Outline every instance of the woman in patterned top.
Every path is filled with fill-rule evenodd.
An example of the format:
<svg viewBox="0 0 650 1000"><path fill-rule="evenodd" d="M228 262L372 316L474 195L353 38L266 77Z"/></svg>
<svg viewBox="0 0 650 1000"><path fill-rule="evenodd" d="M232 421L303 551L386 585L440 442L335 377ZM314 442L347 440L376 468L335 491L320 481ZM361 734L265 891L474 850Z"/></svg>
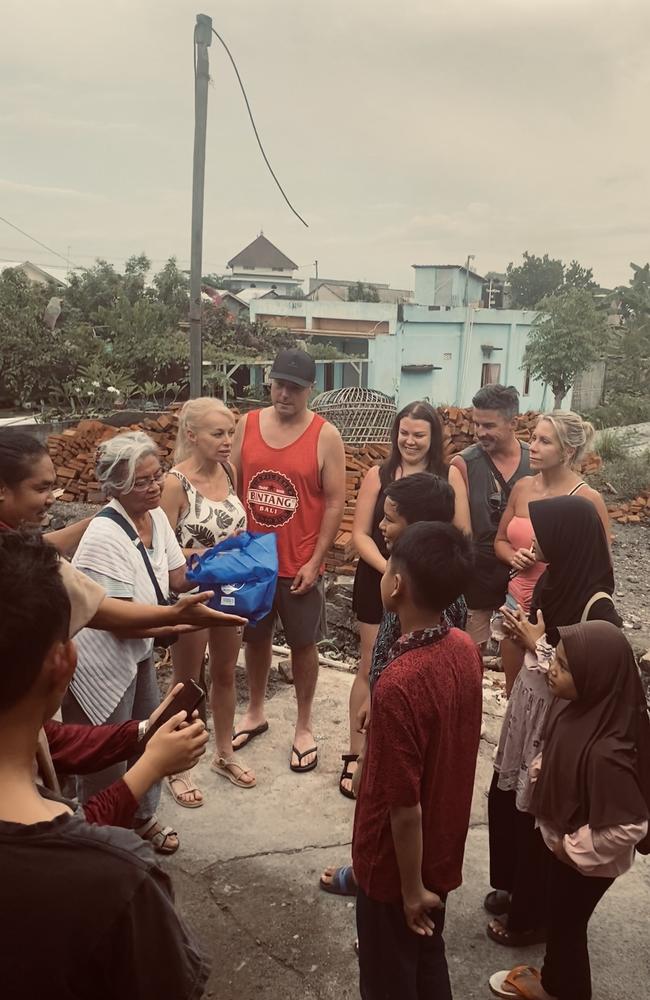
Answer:
<svg viewBox="0 0 650 1000"><path fill-rule="evenodd" d="M229 462L235 428L235 417L220 400L202 397L187 402L181 410L174 466L167 477L161 502L185 555L198 554L246 528L246 514L236 491L236 472ZM210 629L182 636L172 649L173 676L171 683L199 678L207 643L209 650L211 681L211 701L216 747L211 769L241 788L252 788L256 782L254 773L233 757L232 738L236 701L235 668L242 639L242 629ZM192 780L191 775L186 772L169 778L169 787L177 803L190 809L201 805L203 796Z"/></svg>

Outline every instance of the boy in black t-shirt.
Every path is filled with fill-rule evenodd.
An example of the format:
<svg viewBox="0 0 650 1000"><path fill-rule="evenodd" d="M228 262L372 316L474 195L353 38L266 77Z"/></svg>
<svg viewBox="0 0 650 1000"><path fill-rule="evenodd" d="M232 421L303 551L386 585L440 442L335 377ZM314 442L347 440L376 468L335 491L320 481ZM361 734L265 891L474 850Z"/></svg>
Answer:
<svg viewBox="0 0 650 1000"><path fill-rule="evenodd" d="M76 664L75 644L67 639L70 605L59 571L57 554L51 546L13 534L0 535L0 880L4 918L0 944L2 996L39 1000L46 996L64 1000L80 997L179 1000L202 997L207 974L207 965L174 910L169 879L155 864L150 848L130 830L90 825L65 801L37 788L34 782L33 763L40 728L58 708Z"/></svg>

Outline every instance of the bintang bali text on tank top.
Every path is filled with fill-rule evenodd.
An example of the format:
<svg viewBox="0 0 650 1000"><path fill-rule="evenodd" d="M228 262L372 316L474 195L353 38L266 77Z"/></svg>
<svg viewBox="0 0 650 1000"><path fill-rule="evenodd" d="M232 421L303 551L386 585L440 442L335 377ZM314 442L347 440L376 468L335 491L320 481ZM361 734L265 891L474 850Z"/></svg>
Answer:
<svg viewBox="0 0 650 1000"><path fill-rule="evenodd" d="M324 510L324 496L320 481L317 449L319 436L325 420L315 413L309 425L296 441L282 448L271 448L263 439L260 429L260 410L248 414L241 452L242 482L242 496L247 513L249 530L265 532L274 531L277 538L280 577L293 578L301 567L311 559L317 542Z"/></svg>

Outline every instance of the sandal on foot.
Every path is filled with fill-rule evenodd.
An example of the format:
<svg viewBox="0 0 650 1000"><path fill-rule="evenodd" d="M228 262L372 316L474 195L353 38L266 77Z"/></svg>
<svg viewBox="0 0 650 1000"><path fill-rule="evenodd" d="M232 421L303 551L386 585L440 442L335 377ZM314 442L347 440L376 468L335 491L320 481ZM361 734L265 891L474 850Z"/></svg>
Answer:
<svg viewBox="0 0 650 1000"><path fill-rule="evenodd" d="M292 747L292 754L296 755L298 759L298 764L293 764L290 758L290 769L297 773L305 773L316 768L318 761L317 749L316 745L302 752L300 752L294 744ZM315 754L314 760L308 764L302 766L302 760L311 754Z"/></svg>
<svg viewBox="0 0 650 1000"><path fill-rule="evenodd" d="M235 746L233 741L232 752L236 752L242 749L255 738L263 734L268 731L269 727L268 721L267 721L251 729L246 729L233 732L232 741L242 736L247 737L244 741Z"/></svg>
<svg viewBox="0 0 650 1000"><path fill-rule="evenodd" d="M339 790L342 795L350 799L354 800L355 796L353 791L344 787L343 782L347 780L351 782L353 775L348 766L352 763L358 763L359 755L355 753L346 753L341 756L342 761L344 762L342 771L339 780Z"/></svg>
<svg viewBox="0 0 650 1000"><path fill-rule="evenodd" d="M320 888L326 892L337 895L346 896L357 896L357 885L354 874L352 865L337 867L332 875L330 882L324 882L322 875L319 881Z"/></svg>
<svg viewBox="0 0 650 1000"><path fill-rule="evenodd" d="M238 787L247 788L253 788L256 784L256 779L247 782L242 779L245 774L252 774L251 770L231 758L215 755L210 765L211 770L225 777Z"/></svg>
<svg viewBox="0 0 650 1000"><path fill-rule="evenodd" d="M155 816L148 820L139 827L135 828L135 833L139 835L142 839L149 842L155 852L164 855L170 855L175 853L179 846L178 839L175 845L167 842L173 837L178 838L178 833L168 826L163 828Z"/></svg>
<svg viewBox="0 0 650 1000"><path fill-rule="evenodd" d="M488 982L489 988L494 995L501 998L528 998L534 996L529 987L530 978L539 983L541 977L539 971L533 967L521 965L509 970L503 970L492 975Z"/></svg>
<svg viewBox="0 0 650 1000"><path fill-rule="evenodd" d="M191 809L203 806L203 799L198 800L196 799L186 800L182 798L183 795L199 790L192 779L190 770L183 772L169 775L166 780L170 792L176 803L180 806ZM180 793L174 790L174 782L179 782L186 787Z"/></svg>
<svg viewBox="0 0 650 1000"><path fill-rule="evenodd" d="M493 890L487 894L484 900L484 907L486 911L496 916L499 916L507 913L510 905L510 893L500 890Z"/></svg>
<svg viewBox="0 0 650 1000"><path fill-rule="evenodd" d="M507 947L523 947L534 944L540 943L545 941L546 937L545 930L538 928L522 931L511 931L501 921L497 920L489 923L486 929L488 937L495 942ZM500 924L498 928L492 926L496 923Z"/></svg>

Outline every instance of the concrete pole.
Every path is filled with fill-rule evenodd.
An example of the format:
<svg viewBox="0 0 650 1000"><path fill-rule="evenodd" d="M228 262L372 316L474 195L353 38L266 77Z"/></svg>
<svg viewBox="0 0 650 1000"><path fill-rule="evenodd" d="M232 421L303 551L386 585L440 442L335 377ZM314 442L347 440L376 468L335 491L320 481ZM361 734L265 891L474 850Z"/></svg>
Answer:
<svg viewBox="0 0 650 1000"><path fill-rule="evenodd" d="M211 44L212 32L212 22L209 16L198 14L194 31L195 61L195 121L193 165L191 240L190 308L189 319L190 347L190 397L195 398L202 395L202 312L201 291L205 166L209 72L208 48Z"/></svg>

